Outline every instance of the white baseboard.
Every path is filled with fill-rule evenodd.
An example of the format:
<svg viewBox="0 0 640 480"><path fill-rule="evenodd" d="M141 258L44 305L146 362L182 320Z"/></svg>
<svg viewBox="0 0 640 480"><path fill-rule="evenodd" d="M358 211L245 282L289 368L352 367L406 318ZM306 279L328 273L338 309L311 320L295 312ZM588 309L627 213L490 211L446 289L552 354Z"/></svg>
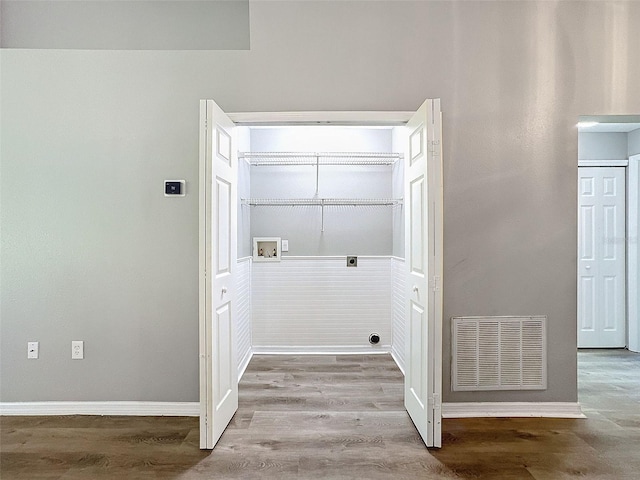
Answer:
<svg viewBox="0 0 640 480"><path fill-rule="evenodd" d="M309 354L320 355L328 355L369 354L387 354L391 353L391 349L390 345L385 345L381 346L306 346L254 346L252 349L254 355L263 354L286 354L305 355Z"/></svg>
<svg viewBox="0 0 640 480"><path fill-rule="evenodd" d="M559 418L585 418L579 403L565 402L471 402L467 403L442 403L442 418L465 418L488 417L536 417Z"/></svg>
<svg viewBox="0 0 640 480"><path fill-rule="evenodd" d="M50 402L6 402L0 403L0 415L22 415L26 416L43 415L111 415L134 416L199 416L199 402L158 402L124 401L81 402L69 401L52 401Z"/></svg>
<svg viewBox="0 0 640 480"><path fill-rule="evenodd" d="M238 380L239 382L242 378L246 369L248 366L253 356L253 349L252 349L247 352L247 353L243 359L240 363L238 374Z"/></svg>
<svg viewBox="0 0 640 480"><path fill-rule="evenodd" d="M396 364L404 376L405 374L404 362L400 362L400 357L394 349L392 347L391 351L391 355Z"/></svg>

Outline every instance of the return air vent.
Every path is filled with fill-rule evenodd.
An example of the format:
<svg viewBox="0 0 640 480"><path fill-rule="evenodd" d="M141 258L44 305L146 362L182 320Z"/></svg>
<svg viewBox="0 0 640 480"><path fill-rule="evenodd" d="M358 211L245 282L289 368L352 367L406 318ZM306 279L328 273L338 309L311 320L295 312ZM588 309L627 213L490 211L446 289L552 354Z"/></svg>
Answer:
<svg viewBox="0 0 640 480"><path fill-rule="evenodd" d="M452 323L452 391L525 390L543 390L547 387L546 332L546 316L532 316L528 317L453 317Z"/></svg>

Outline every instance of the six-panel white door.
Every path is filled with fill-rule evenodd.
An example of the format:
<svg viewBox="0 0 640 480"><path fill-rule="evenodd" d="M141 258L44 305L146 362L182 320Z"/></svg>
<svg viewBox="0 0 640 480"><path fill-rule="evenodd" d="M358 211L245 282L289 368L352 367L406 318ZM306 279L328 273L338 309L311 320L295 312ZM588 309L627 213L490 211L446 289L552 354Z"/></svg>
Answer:
<svg viewBox="0 0 640 480"><path fill-rule="evenodd" d="M442 251L443 247L441 125L440 100L426 100L407 125L409 141L405 163L405 247L407 284L406 322L405 407L427 447L441 447L441 405L442 383L441 373L442 345Z"/></svg>
<svg viewBox="0 0 640 480"><path fill-rule="evenodd" d="M235 283L237 258L237 153L234 148L233 123L221 109L211 100L201 100L200 107L200 203L202 209L200 213L200 436L200 448L212 450L238 408L238 380L233 337L233 320L235 313Z"/></svg>
<svg viewBox="0 0 640 480"><path fill-rule="evenodd" d="M578 286L578 348L612 348L626 346L625 271L625 198L625 169L621 167L579 167L579 171Z"/></svg>

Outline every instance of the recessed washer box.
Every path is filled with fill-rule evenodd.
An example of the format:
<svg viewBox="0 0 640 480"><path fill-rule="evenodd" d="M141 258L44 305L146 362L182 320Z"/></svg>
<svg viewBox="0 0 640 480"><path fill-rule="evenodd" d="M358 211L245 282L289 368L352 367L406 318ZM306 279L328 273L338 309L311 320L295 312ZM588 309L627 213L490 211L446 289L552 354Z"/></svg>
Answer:
<svg viewBox="0 0 640 480"><path fill-rule="evenodd" d="M281 237L253 237L253 262L279 262L281 258Z"/></svg>
<svg viewBox="0 0 640 480"><path fill-rule="evenodd" d="M165 190L164 195L168 197L179 196L185 196L186 191L185 184L186 184L185 180L164 180Z"/></svg>

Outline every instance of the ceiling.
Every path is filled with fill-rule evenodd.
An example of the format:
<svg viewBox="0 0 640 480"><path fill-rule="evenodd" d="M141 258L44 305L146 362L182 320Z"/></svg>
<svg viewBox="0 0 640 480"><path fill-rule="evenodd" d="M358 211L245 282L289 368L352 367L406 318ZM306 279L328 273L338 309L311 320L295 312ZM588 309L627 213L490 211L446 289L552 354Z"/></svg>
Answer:
<svg viewBox="0 0 640 480"><path fill-rule="evenodd" d="M588 116L579 116L579 122L599 122L596 125L584 127L585 126L578 126L578 131L581 132L604 133L614 132L623 133L627 133L635 130L640 129L640 115L611 115L605 116L592 115Z"/></svg>

